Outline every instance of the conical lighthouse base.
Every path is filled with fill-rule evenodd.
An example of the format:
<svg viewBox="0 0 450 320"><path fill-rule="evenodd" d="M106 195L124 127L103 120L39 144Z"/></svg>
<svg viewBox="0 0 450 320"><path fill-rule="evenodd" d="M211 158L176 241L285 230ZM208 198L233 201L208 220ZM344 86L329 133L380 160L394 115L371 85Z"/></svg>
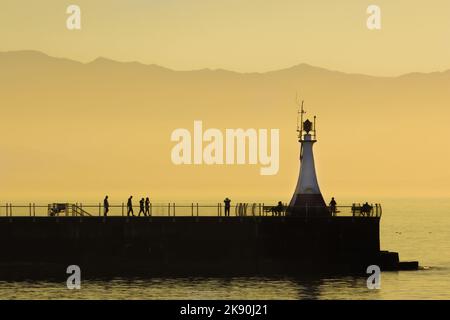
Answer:
<svg viewBox="0 0 450 320"><path fill-rule="evenodd" d="M294 216L312 217L325 216L329 216L330 214L322 195L320 194L294 194L288 209L289 215Z"/></svg>
<svg viewBox="0 0 450 320"><path fill-rule="evenodd" d="M289 205L288 211L289 215L296 216L307 216L311 217L328 216L330 215L329 211L326 205L320 190L316 173L313 151L313 145L316 141L309 132L311 129L311 122L307 120L302 124L306 131L299 141L301 143L300 154L300 170L297 182L297 185Z"/></svg>

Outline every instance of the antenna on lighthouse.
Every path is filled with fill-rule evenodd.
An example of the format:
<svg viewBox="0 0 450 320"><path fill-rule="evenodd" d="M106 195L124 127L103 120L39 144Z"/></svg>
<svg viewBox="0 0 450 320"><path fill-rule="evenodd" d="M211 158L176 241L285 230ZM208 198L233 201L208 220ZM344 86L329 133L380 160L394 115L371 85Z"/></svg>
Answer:
<svg viewBox="0 0 450 320"><path fill-rule="evenodd" d="M298 94L296 97L296 103L298 107L297 116L297 130L299 141L303 140L302 139L303 127L303 114L307 113L304 110L304 100L301 101L301 104L298 97ZM300 115L300 120L299 118Z"/></svg>
<svg viewBox="0 0 450 320"><path fill-rule="evenodd" d="M316 140L317 139L316 124L316 116L314 116L313 129L313 140Z"/></svg>

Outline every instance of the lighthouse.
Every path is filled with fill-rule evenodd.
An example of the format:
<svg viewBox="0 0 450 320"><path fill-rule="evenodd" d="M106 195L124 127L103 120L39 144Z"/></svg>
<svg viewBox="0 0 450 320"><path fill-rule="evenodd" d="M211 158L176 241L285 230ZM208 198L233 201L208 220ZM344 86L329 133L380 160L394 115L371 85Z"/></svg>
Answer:
<svg viewBox="0 0 450 320"><path fill-rule="evenodd" d="M316 119L315 115L312 123L309 119L303 120L304 113L306 113L303 108L303 102L302 100L300 115L300 122L297 128L299 142L300 144L300 170L296 187L288 208L288 215L295 216L305 216L309 217L322 216L326 216L330 215L329 211L320 190L316 173L313 151L313 146L316 141Z"/></svg>

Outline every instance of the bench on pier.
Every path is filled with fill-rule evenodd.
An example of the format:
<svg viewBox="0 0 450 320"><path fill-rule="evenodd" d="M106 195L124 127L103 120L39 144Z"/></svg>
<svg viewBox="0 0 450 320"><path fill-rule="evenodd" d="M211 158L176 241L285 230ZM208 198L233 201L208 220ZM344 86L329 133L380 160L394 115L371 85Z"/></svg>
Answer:
<svg viewBox="0 0 450 320"><path fill-rule="evenodd" d="M263 211L264 215L268 215L269 213L273 215L280 216L284 213L286 208L285 206L281 207L277 206L263 206Z"/></svg>
<svg viewBox="0 0 450 320"><path fill-rule="evenodd" d="M63 203L54 203L50 205L49 204L48 215L51 216L57 216L62 212L67 212L68 206L67 208L67 204Z"/></svg>
<svg viewBox="0 0 450 320"><path fill-rule="evenodd" d="M367 206L363 205L359 205L353 204L351 208L351 209L353 216L365 216L369 217L371 215L373 208L371 205Z"/></svg>

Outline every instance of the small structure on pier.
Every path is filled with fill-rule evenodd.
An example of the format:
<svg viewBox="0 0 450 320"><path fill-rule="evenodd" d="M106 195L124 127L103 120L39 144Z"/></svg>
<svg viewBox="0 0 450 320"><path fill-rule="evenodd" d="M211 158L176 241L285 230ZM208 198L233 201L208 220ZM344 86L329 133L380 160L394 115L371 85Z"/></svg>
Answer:
<svg viewBox="0 0 450 320"><path fill-rule="evenodd" d="M316 115L312 123L308 118L303 122L303 117L305 113L302 100L301 109L298 113L300 122L298 121L297 129L300 146L300 170L298 178L297 185L287 210L287 214L293 216L307 216L311 217L318 216L329 216L330 214L320 190L318 183L315 167L313 151L313 145L316 141Z"/></svg>

